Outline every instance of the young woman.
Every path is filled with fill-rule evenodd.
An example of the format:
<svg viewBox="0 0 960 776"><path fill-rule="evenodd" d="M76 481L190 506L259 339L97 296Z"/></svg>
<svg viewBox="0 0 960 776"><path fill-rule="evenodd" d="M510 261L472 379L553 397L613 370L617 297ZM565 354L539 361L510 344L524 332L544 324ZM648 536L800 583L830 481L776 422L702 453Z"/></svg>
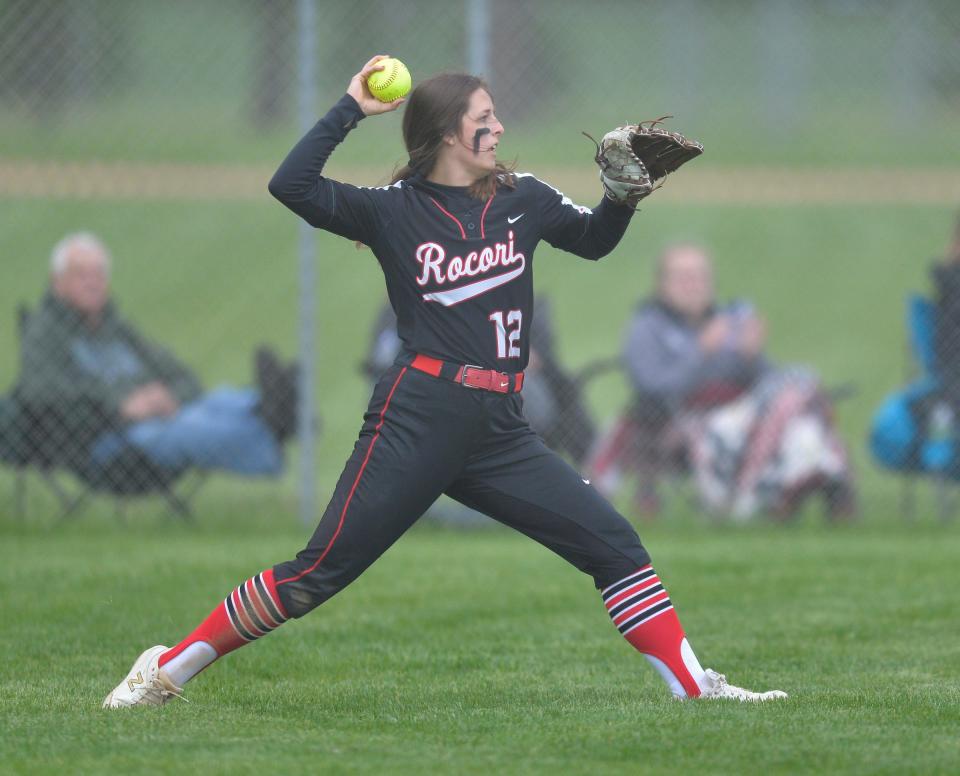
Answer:
<svg viewBox="0 0 960 776"><path fill-rule="evenodd" d="M504 130L484 81L466 74L444 74L423 82L411 93L402 124L409 161L390 186L361 188L322 177L328 155L364 117L396 110L404 100L383 104L371 96L365 81L384 56L376 56L353 77L346 94L291 151L270 182L270 193L310 224L369 246L382 267L404 349L376 386L357 442L312 539L295 559L274 565L241 584L185 639L172 648L157 646L142 653L125 679L104 699L105 708L162 703L181 692L182 685L221 656L314 609L353 581L406 531L443 492L537 540L592 577L615 626L658 670L675 696L761 700L785 696L782 692L755 693L729 685L721 674L702 668L687 641L672 604L632 526L531 430L522 414L521 392L533 309L532 259L539 240L593 261L611 252L623 235L634 211L605 199L593 210L577 206L549 185L528 174L516 174L496 161L496 148Z"/></svg>

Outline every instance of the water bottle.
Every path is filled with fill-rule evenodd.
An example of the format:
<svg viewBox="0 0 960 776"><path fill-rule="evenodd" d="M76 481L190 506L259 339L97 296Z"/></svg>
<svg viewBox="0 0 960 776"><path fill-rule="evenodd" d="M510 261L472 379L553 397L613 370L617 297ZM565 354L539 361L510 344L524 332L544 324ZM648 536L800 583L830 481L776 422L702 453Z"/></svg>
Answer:
<svg viewBox="0 0 960 776"><path fill-rule="evenodd" d="M926 439L921 449L921 462L925 470L943 472L950 466L954 457L954 412L948 403L939 400L931 409L927 417Z"/></svg>
<svg viewBox="0 0 960 776"><path fill-rule="evenodd" d="M737 349L742 339L745 325L747 321L755 316L755 307L749 302L741 300L736 300L728 306L724 312L728 315L732 324L725 343L725 347L729 349Z"/></svg>

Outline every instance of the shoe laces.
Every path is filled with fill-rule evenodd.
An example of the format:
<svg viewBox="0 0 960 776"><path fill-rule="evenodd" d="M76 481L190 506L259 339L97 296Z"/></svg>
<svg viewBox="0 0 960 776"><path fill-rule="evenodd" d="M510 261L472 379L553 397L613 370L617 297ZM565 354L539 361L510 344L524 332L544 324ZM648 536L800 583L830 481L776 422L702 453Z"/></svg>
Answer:
<svg viewBox="0 0 960 776"><path fill-rule="evenodd" d="M719 694L730 687L725 675L712 671L707 671L712 681L711 694Z"/></svg>
<svg viewBox="0 0 960 776"><path fill-rule="evenodd" d="M708 669L707 673L713 683L707 697L716 696L722 696L736 698L740 700L744 700L749 699L756 694L748 690L730 684L724 675Z"/></svg>
<svg viewBox="0 0 960 776"><path fill-rule="evenodd" d="M155 702L159 705L165 703L169 698L174 697L179 699L187 703L191 702L182 695L179 688L173 688L166 686L158 676L150 684L143 689L144 696Z"/></svg>
<svg viewBox="0 0 960 776"><path fill-rule="evenodd" d="M729 683L724 675L707 668L705 672L712 685L700 696L706 698L728 698L743 701L765 701L788 697L785 692L778 690L772 690L764 692L757 692L736 686Z"/></svg>

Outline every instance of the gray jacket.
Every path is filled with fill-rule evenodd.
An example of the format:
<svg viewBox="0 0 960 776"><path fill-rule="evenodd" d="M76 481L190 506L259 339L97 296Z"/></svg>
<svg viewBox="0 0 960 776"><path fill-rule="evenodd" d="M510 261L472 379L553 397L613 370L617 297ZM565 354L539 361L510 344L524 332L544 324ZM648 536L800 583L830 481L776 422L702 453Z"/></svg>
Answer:
<svg viewBox="0 0 960 776"><path fill-rule="evenodd" d="M671 409L677 408L693 395L710 384L723 383L746 387L753 383L769 366L763 357L747 358L737 351L736 338L710 354L701 351L699 337L702 329L715 315L731 310L714 310L698 324L694 324L659 301L647 301L638 308L627 328L622 354L623 362L634 389L642 396L656 401Z"/></svg>

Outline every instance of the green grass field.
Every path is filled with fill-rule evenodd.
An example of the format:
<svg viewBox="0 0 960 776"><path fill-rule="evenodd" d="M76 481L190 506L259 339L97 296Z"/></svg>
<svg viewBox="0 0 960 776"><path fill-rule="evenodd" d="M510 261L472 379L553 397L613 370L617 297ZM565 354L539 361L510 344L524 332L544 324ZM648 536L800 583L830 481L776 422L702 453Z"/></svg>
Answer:
<svg viewBox="0 0 960 776"><path fill-rule="evenodd" d="M838 406L838 422L857 466L863 515L857 524L827 525L813 504L792 524L713 523L672 492L658 523L636 522L703 663L754 689L782 688L791 699L766 706L673 702L652 668L615 632L590 581L545 550L499 526L457 531L424 519L349 589L306 618L230 656L186 687L190 704L107 713L99 705L143 648L179 640L241 580L296 553L312 529L297 522L297 449L290 450L288 472L276 482L213 476L195 499L196 525L166 520L159 499L135 502L118 521L108 499L95 500L75 522L56 523L56 503L31 475L25 517L13 516L14 474L0 467L0 774L144 773L499 774L771 773L952 774L960 772L959 521L938 522L932 488L920 489L916 523L900 519L901 482L872 465L865 445L871 417L883 397L906 381L904 302L908 292L929 290L928 267L950 239L956 205L725 205L718 187L715 204L687 205L651 197L614 255L594 266L542 245L536 256L536 287L552 299L560 353L571 369L616 353L632 308L650 292L654 255L669 242L694 239L713 250L721 299L750 298L768 319L772 358L812 366L828 385L855 384L855 395ZM533 172L576 170L590 185L567 194L590 206L600 197L588 141L578 134L671 112L671 126L705 143L703 166L735 178L740 170L783 169L783 192L793 194L791 171L891 170L884 193L902 194L903 167L956 174L957 72L954 7L946 1L919 5L853 3L735 3L700 4L650 3L640 63L635 26L616 23L635 3L498 3L497 38L536 56L507 59L494 94L536 85L507 121L501 154ZM69 5L79 34L38 33L38 19L68 4L0 2L11 35L1 35L0 162L167 162L198 165L275 165L296 139L293 94L277 126L257 126L250 119L263 32L256 14L283 15L271 4L87 2ZM267 341L289 357L297 352L297 221L264 193L259 201L166 201L148 198L68 200L54 182L31 200L9 178L0 203L0 392L13 385L18 369L15 307L37 301L46 285L50 248L66 231L93 229L114 249L114 289L122 312L194 367L207 385L248 383L252 349ZM370 388L358 369L384 289L375 258L342 239L318 236L317 309L318 502L324 505L356 436ZM462 4L409 0L394 24L377 23L377 3L318 3L318 111L335 101L368 50L403 56L416 78L460 64L466 51ZM333 175L360 165L388 171L404 157L398 114L367 122L332 158ZM589 384L588 403L600 425L612 420L630 397L623 376L610 374ZM53 40L43 88L36 94L27 54ZM294 79L295 56L282 52L286 78ZM86 184L79 167L53 170ZM634 520L627 491L617 505ZM905 132L922 139L904 152Z"/></svg>
<svg viewBox="0 0 960 776"><path fill-rule="evenodd" d="M289 473L276 483L216 476L197 498L198 527L165 522L156 500L135 505L124 524L112 519L110 502L96 501L80 522L59 526L34 479L24 522L11 516L13 474L0 469L0 641L3 647L0 772L255 772L267 766L328 773L749 772L949 773L960 764L956 624L958 525L935 522L930 489L922 492L918 525L903 525L898 516L899 483L872 466L864 448L870 417L881 398L904 380L904 295L928 288L927 267L946 242L954 214L949 208L892 206L685 206L653 201L638 215L617 253L595 266L544 247L537 253L536 286L553 299L561 353L572 368L618 351L622 328L635 302L649 292L653 254L671 240L693 238L709 245L716 255L721 296L752 298L770 320L770 351L778 361L810 363L831 384L854 381L859 391L838 410L860 474L864 513L859 524L830 529L812 508L794 525L733 528L710 524L675 498L659 524L640 527L704 663L751 687L781 687L793 693L789 702L762 708L672 703L655 675L610 626L590 583L544 550L502 529L457 532L419 525L352 587L310 617L236 654L188 687L191 703L130 714L103 714L98 704L146 645L176 641L241 579L296 552L309 530L296 525L295 449ZM297 279L295 220L264 195L262 203L6 201L0 211L4 279L0 291L0 385L10 385L18 370L13 308L38 299L46 281L48 251L63 232L84 227L99 232L115 250L115 292L123 310L197 369L207 384L247 382L251 349L264 340L295 354ZM369 389L357 370L383 290L375 259L346 241L320 236L318 265L318 403L323 420L318 463L320 502L325 500L355 437ZM612 374L591 384L588 399L598 421L610 420L628 397L622 378Z"/></svg>
<svg viewBox="0 0 960 776"><path fill-rule="evenodd" d="M150 520L125 530L98 518L55 533L3 524L1 590L3 603L0 768L3 773L252 773L273 770L327 773L836 773L955 773L959 760L960 690L956 633L957 536L938 527L854 526L830 531L814 525L728 530L685 519L643 531L701 659L748 686L785 688L792 698L766 707L672 702L654 672L611 627L589 580L543 549L501 528L464 533L418 525L350 589L309 616L230 656L188 686L189 704L107 713L98 704L145 646L176 641L242 578L297 549L302 535L285 520L263 520L263 502L244 512L208 516L195 531Z"/></svg>

